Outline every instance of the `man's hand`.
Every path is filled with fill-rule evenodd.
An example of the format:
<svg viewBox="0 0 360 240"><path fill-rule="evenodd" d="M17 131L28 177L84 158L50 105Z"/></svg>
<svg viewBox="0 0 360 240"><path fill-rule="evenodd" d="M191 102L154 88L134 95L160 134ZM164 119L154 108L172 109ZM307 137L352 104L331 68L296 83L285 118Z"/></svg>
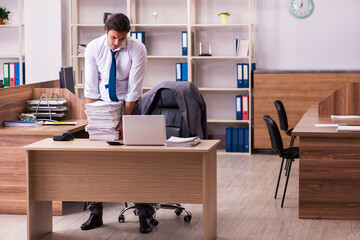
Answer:
<svg viewBox="0 0 360 240"><path fill-rule="evenodd" d="M123 134L122 121L120 121L118 125L115 130L115 131L119 131L119 137L121 140L123 136L122 132Z"/></svg>

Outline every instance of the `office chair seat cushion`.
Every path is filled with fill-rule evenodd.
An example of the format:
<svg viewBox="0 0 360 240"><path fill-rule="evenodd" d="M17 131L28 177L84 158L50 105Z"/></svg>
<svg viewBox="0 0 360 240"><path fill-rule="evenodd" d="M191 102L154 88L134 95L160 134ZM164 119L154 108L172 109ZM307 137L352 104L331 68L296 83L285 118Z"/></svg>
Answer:
<svg viewBox="0 0 360 240"><path fill-rule="evenodd" d="M181 132L179 127L166 127L166 135L169 136L181 137Z"/></svg>

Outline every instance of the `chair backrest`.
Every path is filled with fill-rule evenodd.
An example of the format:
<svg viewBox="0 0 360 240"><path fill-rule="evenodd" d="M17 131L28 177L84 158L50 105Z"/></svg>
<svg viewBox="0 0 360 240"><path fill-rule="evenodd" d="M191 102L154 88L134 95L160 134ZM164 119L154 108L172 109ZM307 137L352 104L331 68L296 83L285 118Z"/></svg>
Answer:
<svg viewBox="0 0 360 240"><path fill-rule="evenodd" d="M280 129L285 131L288 130L288 124L287 115L283 104L280 100L276 100L275 102L274 100L274 104L276 108L278 115L280 125Z"/></svg>
<svg viewBox="0 0 360 240"><path fill-rule="evenodd" d="M154 99L153 105L148 113L150 115L164 115L166 119L166 133L168 138L172 136L183 137L190 137L192 136L184 120L179 107L177 103L176 99L171 89L163 88L158 91Z"/></svg>
<svg viewBox="0 0 360 240"><path fill-rule="evenodd" d="M272 148L272 150L277 152L281 155L282 154L283 146L282 138L277 125L276 123L270 116L266 115L263 118L265 122L268 129L269 134L271 142Z"/></svg>

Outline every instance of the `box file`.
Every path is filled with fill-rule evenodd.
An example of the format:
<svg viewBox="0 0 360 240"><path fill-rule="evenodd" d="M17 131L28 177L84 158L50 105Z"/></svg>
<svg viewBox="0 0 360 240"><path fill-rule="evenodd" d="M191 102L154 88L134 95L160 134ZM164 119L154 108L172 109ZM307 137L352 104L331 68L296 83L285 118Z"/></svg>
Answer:
<svg viewBox="0 0 360 240"><path fill-rule="evenodd" d="M9 63L3 63L3 71L4 83L4 87L8 87L10 86L9 83Z"/></svg>
<svg viewBox="0 0 360 240"><path fill-rule="evenodd" d="M247 95L242 95L242 120L249 120L249 114L248 116L249 110L248 112L249 104L249 96Z"/></svg>
<svg viewBox="0 0 360 240"><path fill-rule="evenodd" d="M244 134L243 132L244 138L244 152L249 152L249 128L244 128Z"/></svg>
<svg viewBox="0 0 360 240"><path fill-rule="evenodd" d="M239 128L232 128L232 152L238 152L239 150L238 140Z"/></svg>
<svg viewBox="0 0 360 240"><path fill-rule="evenodd" d="M176 81L181 81L182 80L181 75L181 63L176 63Z"/></svg>
<svg viewBox="0 0 360 240"><path fill-rule="evenodd" d="M187 63L181 63L181 80L184 81L188 81L188 67Z"/></svg>
<svg viewBox="0 0 360 240"><path fill-rule="evenodd" d="M188 37L187 33L188 35L187 31L182 31L182 54L183 56L187 56L188 54Z"/></svg>
<svg viewBox="0 0 360 240"><path fill-rule="evenodd" d="M238 152L244 152L244 128L238 128Z"/></svg>
<svg viewBox="0 0 360 240"><path fill-rule="evenodd" d="M226 130L225 142L226 146L226 152L232 152L232 127L227 127Z"/></svg>
<svg viewBox="0 0 360 240"><path fill-rule="evenodd" d="M243 65L240 63L238 63L237 66L237 88L243 88Z"/></svg>
<svg viewBox="0 0 360 240"><path fill-rule="evenodd" d="M242 95L238 95L237 97L236 95L236 120L243 120L242 107Z"/></svg>

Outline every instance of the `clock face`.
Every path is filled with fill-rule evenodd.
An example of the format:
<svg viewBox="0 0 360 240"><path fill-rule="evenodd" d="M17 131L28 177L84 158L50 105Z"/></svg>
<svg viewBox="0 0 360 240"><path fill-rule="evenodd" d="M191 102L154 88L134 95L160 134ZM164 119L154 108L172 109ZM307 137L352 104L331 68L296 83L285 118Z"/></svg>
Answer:
<svg viewBox="0 0 360 240"><path fill-rule="evenodd" d="M295 17L302 18L308 17L313 11L314 5L312 0L291 0L290 5L290 10L291 12Z"/></svg>

